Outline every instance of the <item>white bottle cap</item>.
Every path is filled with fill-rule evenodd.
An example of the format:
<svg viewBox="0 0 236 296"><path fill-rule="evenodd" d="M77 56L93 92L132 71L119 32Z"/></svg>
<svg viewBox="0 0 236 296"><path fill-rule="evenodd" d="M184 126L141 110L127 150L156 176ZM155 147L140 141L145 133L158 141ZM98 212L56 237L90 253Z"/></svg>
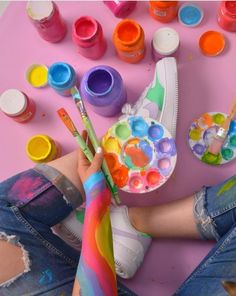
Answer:
<svg viewBox="0 0 236 296"><path fill-rule="evenodd" d="M53 2L51 1L28 1L26 9L27 9L28 16L34 20L38 20L39 21L50 16L53 10Z"/></svg>
<svg viewBox="0 0 236 296"><path fill-rule="evenodd" d="M153 46L156 52L157 52L162 55L166 55L167 56L172 54L178 49L180 40L179 35L174 29L168 27L164 27L162 28L161 28L156 31L155 32L153 36Z"/></svg>
<svg viewBox="0 0 236 296"><path fill-rule="evenodd" d="M0 109L6 114L10 116L16 116L22 113L26 109L27 105L27 101L25 96L23 93L16 89L9 89L2 93L2 94L0 97Z"/></svg>

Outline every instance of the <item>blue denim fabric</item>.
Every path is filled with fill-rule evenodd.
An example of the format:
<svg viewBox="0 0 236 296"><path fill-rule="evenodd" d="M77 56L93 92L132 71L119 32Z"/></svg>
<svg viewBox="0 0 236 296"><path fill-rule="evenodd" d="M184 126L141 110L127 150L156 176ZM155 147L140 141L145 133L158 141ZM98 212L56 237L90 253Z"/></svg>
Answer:
<svg viewBox="0 0 236 296"><path fill-rule="evenodd" d="M228 294L222 286L221 282L225 280L236 282L236 176L234 176L218 185L211 187L206 187L196 194L194 212L198 229L203 238L208 239L214 239L218 241L210 252L177 291L174 295L183 296L227 296Z"/></svg>
<svg viewBox="0 0 236 296"><path fill-rule="evenodd" d="M82 203L82 197L76 188L64 176L54 169L46 165L41 165L33 169L29 170L12 177L0 184L0 238L9 240L10 242L23 247L29 260L29 269L12 282L6 285L0 287L0 296L31 296L35 295L54 296L71 296L79 258L80 254L68 245L52 232L51 227L55 225L68 216L70 212ZM136 296L137 295L119 283L118 286L118 295Z"/></svg>

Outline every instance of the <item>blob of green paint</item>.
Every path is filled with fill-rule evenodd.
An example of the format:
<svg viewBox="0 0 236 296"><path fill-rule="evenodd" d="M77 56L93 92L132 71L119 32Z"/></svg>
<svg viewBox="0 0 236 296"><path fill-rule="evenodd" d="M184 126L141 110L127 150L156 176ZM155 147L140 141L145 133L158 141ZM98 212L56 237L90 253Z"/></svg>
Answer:
<svg viewBox="0 0 236 296"><path fill-rule="evenodd" d="M222 158L220 154L216 155L213 154L208 151L206 151L202 157L202 161L208 164L213 165L219 165L221 162Z"/></svg>
<svg viewBox="0 0 236 296"><path fill-rule="evenodd" d="M236 176L235 176L231 178L223 184L217 193L217 196L219 196L223 194L229 190L234 186L236 185Z"/></svg>
<svg viewBox="0 0 236 296"><path fill-rule="evenodd" d="M81 208L83 209L81 209L78 211L76 211L76 218L82 225L84 223L85 211L85 209Z"/></svg>
<svg viewBox="0 0 236 296"><path fill-rule="evenodd" d="M221 150L221 152L223 159L228 160L232 159L233 155L234 154L232 149L223 147Z"/></svg>
<svg viewBox="0 0 236 296"><path fill-rule="evenodd" d="M126 140L131 134L131 132L127 124L125 123L121 123L117 125L115 129L115 133L117 136L119 138L123 140Z"/></svg>
<svg viewBox="0 0 236 296"><path fill-rule="evenodd" d="M236 135L234 135L230 137L230 145L234 147L236 147Z"/></svg>
<svg viewBox="0 0 236 296"><path fill-rule="evenodd" d="M219 113L218 113L214 115L213 116L213 122L219 125L223 124L223 123L225 120L225 116L223 114Z"/></svg>

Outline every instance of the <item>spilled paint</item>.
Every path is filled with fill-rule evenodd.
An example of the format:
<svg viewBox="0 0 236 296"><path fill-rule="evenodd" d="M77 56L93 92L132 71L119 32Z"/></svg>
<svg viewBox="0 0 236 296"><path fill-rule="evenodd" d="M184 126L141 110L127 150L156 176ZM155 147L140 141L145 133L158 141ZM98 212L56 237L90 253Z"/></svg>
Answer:
<svg viewBox="0 0 236 296"><path fill-rule="evenodd" d="M219 196L225 193L229 190L236 185L236 176L233 177L225 183L223 185L219 190L216 195Z"/></svg>

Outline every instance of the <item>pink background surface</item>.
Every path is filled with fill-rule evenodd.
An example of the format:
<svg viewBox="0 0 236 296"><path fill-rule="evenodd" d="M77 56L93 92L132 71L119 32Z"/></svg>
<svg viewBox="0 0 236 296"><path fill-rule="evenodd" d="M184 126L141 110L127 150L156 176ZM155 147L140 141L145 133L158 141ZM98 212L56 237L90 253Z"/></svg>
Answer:
<svg viewBox="0 0 236 296"><path fill-rule="evenodd" d="M119 22L102 2L58 2L59 8L68 26L68 33L63 42L56 44L50 44L40 38L35 29L28 20L25 9L26 2L12 2L0 19L0 93L9 88L16 88L25 92L34 99L37 105L37 112L35 118L27 124L19 124L0 113L0 181L22 170L32 167L33 163L27 158L25 151L25 145L29 137L38 133L43 133L47 134L59 142L62 146L64 154L76 148L76 144L57 116L56 110L61 107L65 107L81 131L82 126L73 102L70 98L60 97L51 88L34 89L27 82L25 78L26 69L33 63L41 63L49 65L57 61L64 61L70 63L77 71L80 80L85 71L96 65L103 64L109 65L117 69L123 78L127 89L129 102L134 102L152 79L155 65L151 59L150 44L153 32L164 25L152 19L149 15L147 2L139 2L135 10L130 17L138 21L143 27L145 32L147 49L145 58L138 64L134 65L125 63L119 60L112 45L111 38L114 27ZM132 195L121 192L122 201L129 205L150 205L164 202L188 195L199 189L203 184L211 185L235 173L235 161L220 167L213 167L203 164L193 156L188 146L187 139L188 129L193 120L201 114L208 111L218 111L227 112L232 98L235 94L236 60L236 42L235 33L224 32L218 25L216 21L216 13L219 2L199 2L205 14L202 24L195 28L187 28L179 24L177 20L167 25L179 31L181 43L178 62L179 82L179 112L177 130L177 145L178 157L176 169L174 175L160 190L144 195ZM124 282L140 296L145 295L152 296L157 295L166 296L171 295L207 253L213 243L191 241L155 240L152 245L141 268L133 279ZM103 58L97 61L92 61L79 56L71 40L71 26L73 21L83 15L89 15L94 17L102 24L109 48ZM225 35L227 45L223 54L217 57L206 57L201 54L198 47L198 40L201 34L208 30L218 30ZM98 135L102 136L109 127L115 122L116 118L107 119L95 114L86 106Z"/></svg>

